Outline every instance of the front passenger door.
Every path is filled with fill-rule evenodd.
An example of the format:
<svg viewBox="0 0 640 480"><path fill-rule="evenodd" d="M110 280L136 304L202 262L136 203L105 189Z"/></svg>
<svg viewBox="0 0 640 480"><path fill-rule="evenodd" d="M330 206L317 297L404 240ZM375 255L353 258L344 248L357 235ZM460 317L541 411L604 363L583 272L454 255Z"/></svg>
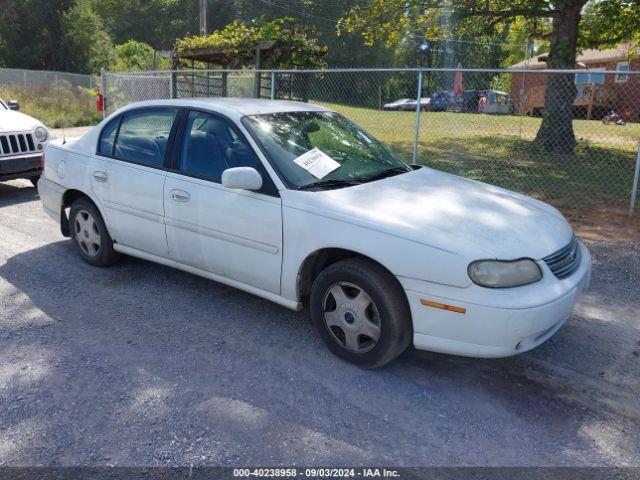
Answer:
<svg viewBox="0 0 640 480"><path fill-rule="evenodd" d="M270 292L279 293L282 255L282 225L281 202L278 193L252 148L237 129L226 119L206 112L190 111L173 152L179 157L178 169L167 174L164 191L166 233L171 257L178 261ZM248 166L256 168L263 176L263 189L257 192L226 189L221 183L222 173L226 168Z"/></svg>

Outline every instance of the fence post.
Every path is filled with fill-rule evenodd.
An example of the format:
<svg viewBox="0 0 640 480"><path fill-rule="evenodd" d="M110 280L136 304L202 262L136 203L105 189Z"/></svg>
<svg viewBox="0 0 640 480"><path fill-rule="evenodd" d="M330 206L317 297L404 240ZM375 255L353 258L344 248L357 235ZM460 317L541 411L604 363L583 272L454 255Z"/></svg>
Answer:
<svg viewBox="0 0 640 480"><path fill-rule="evenodd" d="M174 99L175 98L174 91L175 84L174 81L174 70L170 70L169 77L170 75L169 82L169 91L170 89L169 97L170 99Z"/></svg>
<svg viewBox="0 0 640 480"><path fill-rule="evenodd" d="M107 115L107 105L108 101L107 96L107 86L106 73L103 67L100 73L100 85L101 91L103 98L103 109L102 107L103 120Z"/></svg>
<svg viewBox="0 0 640 480"><path fill-rule="evenodd" d="M640 140L638 143L638 148L634 176L631 195L630 201L629 216L632 216L634 212L637 193L638 182L640 174Z"/></svg>
<svg viewBox="0 0 640 480"><path fill-rule="evenodd" d="M271 100L274 100L275 98L275 71L271 71L271 86L270 84L271 90Z"/></svg>
<svg viewBox="0 0 640 480"><path fill-rule="evenodd" d="M415 127L413 148L412 163L416 164L417 158L417 154L419 135L420 122L421 104L422 86L423 76L423 72L421 69L418 73L418 83L417 98Z"/></svg>

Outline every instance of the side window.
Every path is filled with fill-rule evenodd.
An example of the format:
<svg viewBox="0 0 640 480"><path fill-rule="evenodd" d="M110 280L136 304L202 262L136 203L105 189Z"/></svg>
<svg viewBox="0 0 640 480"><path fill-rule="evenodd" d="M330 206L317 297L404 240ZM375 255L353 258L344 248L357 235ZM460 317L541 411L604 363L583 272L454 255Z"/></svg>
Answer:
<svg viewBox="0 0 640 480"><path fill-rule="evenodd" d="M115 139L120 121L120 115L112 120L105 126L101 132L98 147L98 153L102 154L111 155L113 154L114 145Z"/></svg>
<svg viewBox="0 0 640 480"><path fill-rule="evenodd" d="M246 143L224 119L202 112L191 111L189 115L185 127L181 146L180 165L180 170L186 174L202 177L220 183L223 170L229 168L247 166L257 168L260 164L251 146Z"/></svg>
<svg viewBox="0 0 640 480"><path fill-rule="evenodd" d="M137 163L160 167L164 164L164 157L170 132L177 113L177 109L141 109L125 113L115 142L114 154L116 158Z"/></svg>
<svg viewBox="0 0 640 480"><path fill-rule="evenodd" d="M616 70L621 71L628 72L629 70L629 62L618 62L616 66ZM628 77L628 75L623 73L617 73L615 78L615 82L618 83L623 83L627 81Z"/></svg>

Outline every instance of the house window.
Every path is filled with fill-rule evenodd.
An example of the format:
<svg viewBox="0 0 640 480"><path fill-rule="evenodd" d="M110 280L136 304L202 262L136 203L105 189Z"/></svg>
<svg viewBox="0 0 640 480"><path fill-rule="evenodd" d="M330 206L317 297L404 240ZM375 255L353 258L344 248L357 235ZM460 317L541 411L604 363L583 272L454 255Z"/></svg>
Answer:
<svg viewBox="0 0 640 480"><path fill-rule="evenodd" d="M587 73L576 73L575 82L577 84L585 84L590 83L589 80L589 74Z"/></svg>
<svg viewBox="0 0 640 480"><path fill-rule="evenodd" d="M627 62L618 62L615 70L628 72L629 70L629 63ZM623 83L627 81L628 77L628 75L623 73L617 73L616 75L615 82L618 83Z"/></svg>
<svg viewBox="0 0 640 480"><path fill-rule="evenodd" d="M575 77L575 83L579 85L582 84L594 84L601 85L605 83L605 78L604 69L594 69L592 70L588 70L583 73L577 73Z"/></svg>

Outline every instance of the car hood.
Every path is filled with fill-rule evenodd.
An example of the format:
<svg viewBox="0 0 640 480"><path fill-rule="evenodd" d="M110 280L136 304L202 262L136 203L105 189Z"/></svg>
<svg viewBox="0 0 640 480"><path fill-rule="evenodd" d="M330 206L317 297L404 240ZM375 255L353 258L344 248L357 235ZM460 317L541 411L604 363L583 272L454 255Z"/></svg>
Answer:
<svg viewBox="0 0 640 480"><path fill-rule="evenodd" d="M42 123L32 117L31 117L20 112L9 110L2 110L0 113L0 131L5 132L13 132L31 130L38 126L42 125Z"/></svg>
<svg viewBox="0 0 640 480"><path fill-rule="evenodd" d="M480 258L516 259L521 257L542 258L560 249L569 242L573 233L569 224L556 209L542 202L501 188L423 167L412 172L347 188L318 191L287 191L283 196L284 205L356 224L454 253Z"/></svg>

